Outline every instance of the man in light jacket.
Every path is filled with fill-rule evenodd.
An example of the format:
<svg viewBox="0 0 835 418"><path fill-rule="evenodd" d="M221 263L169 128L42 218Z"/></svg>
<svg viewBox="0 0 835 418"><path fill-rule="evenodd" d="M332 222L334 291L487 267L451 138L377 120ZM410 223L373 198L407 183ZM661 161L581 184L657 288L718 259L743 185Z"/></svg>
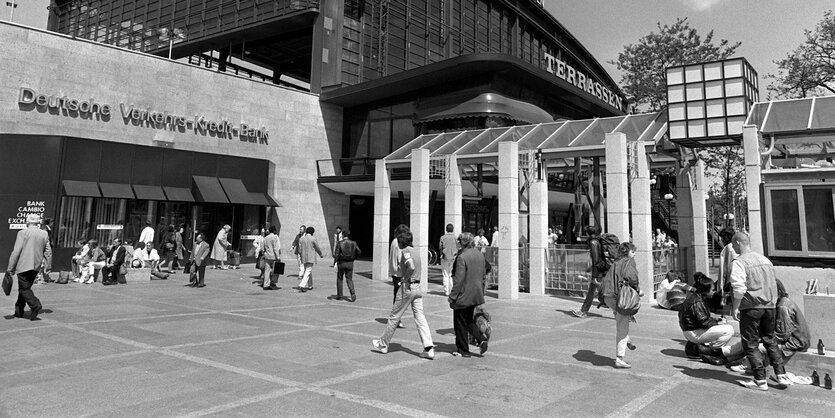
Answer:
<svg viewBox="0 0 835 418"><path fill-rule="evenodd" d="M268 232L268 234L263 240L262 245L262 249L264 264L264 279L262 285L264 290L277 290L277 276L273 278L273 265L276 261L280 261L280 242L279 238L276 234L277 229L274 225L270 225Z"/></svg>
<svg viewBox="0 0 835 418"><path fill-rule="evenodd" d="M30 320L35 321L42 308L41 302L34 294L31 288L42 265L47 274L51 271L52 259L52 252L47 232L40 229L41 216L37 214L28 214L27 219L27 228L18 232L12 253L8 263L7 272L11 274L17 274L18 282L18 298L15 306L14 317L22 318L27 303L31 309Z"/></svg>
<svg viewBox="0 0 835 418"><path fill-rule="evenodd" d="M451 279L453 265L458 249L457 240L454 232L454 225L450 223L446 227L446 233L440 238L439 245L441 256L441 265L443 277L443 286L445 295L449 296L452 284L452 277Z"/></svg>
<svg viewBox="0 0 835 418"><path fill-rule="evenodd" d="M304 270L302 280L299 286L299 291L302 292L313 289L312 282L313 278L312 271L313 265L316 260L316 255L323 257L322 253L317 243L313 237L315 230L313 227L307 227L305 235L299 239L298 249L301 262L304 266Z"/></svg>
<svg viewBox="0 0 835 418"><path fill-rule="evenodd" d="M196 274L196 280L193 280L190 284L191 287L198 287L200 288L205 287L204 278L205 280L205 271L210 259L209 257L210 253L210 249L208 243L205 242L205 237L203 233L199 233L196 237L194 246L191 254L190 261L193 265L193 270Z"/></svg>

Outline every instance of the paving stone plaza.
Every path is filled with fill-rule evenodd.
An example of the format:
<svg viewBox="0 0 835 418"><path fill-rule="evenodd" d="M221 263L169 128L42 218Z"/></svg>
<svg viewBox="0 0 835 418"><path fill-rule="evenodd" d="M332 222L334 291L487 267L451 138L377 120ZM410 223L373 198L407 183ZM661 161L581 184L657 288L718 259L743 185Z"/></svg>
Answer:
<svg viewBox="0 0 835 418"><path fill-rule="evenodd" d="M578 320L569 313L581 303L578 298L520 294L519 300L499 300L491 290L486 304L493 317L494 336L484 357L455 358L452 319L440 282L440 271L432 267L425 310L437 347L435 360L420 359L421 346L410 312L404 316L405 329L398 329L388 354L373 352L370 341L381 336L391 303L391 283L369 280L371 262L357 262L355 280L358 298L354 303L335 299L335 275L326 260L315 265L315 289L302 294L291 288L298 283L296 275L281 276L278 291L264 291L252 283L257 272L250 263L239 270L208 270L206 288L188 288L186 275L178 274L165 281L140 281L118 286L49 284L34 287L44 306L40 321L12 318L12 300L6 297L7 314L0 324L0 416L74 417L79 416L566 416L818 416L829 416L835 405L834 392L811 386L793 386L786 390L750 391L735 383L747 376L686 358L675 312L644 305L630 334L638 349L627 353L632 370L614 369L614 324L610 310L592 310L588 318Z"/></svg>

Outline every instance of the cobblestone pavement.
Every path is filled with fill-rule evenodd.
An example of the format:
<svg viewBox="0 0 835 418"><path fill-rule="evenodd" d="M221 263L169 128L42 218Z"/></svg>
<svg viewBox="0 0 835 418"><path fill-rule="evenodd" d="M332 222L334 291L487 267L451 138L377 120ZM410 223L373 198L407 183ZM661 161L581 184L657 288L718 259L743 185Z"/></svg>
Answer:
<svg viewBox="0 0 835 418"><path fill-rule="evenodd" d="M835 408L834 392L806 385L761 392L743 388L735 382L744 377L729 370L685 359L675 313L644 306L630 332L638 350L626 354L632 370L613 368L614 322L608 310L594 311L584 320L569 315L580 299L525 295L514 301L496 300L494 291L486 304L493 317L493 338L485 357L455 358L452 316L442 292L438 271L434 270L424 308L438 348L435 360L420 359L421 345L409 312L405 317L406 328L397 331L388 355L373 352L370 342L382 334L392 295L391 283L369 280L370 262L358 262L355 278L358 300L353 303L335 299L335 273L324 261L315 267L315 289L302 294L292 289L298 282L294 275L281 277L278 291L264 291L253 284L254 268L207 272L207 288L186 288L187 275L179 274L166 281L137 282L118 286L49 284L34 287L45 308L41 321L11 318L15 294L5 300L6 317L0 320L0 416L387 416L400 415L413 416L829 416Z"/></svg>

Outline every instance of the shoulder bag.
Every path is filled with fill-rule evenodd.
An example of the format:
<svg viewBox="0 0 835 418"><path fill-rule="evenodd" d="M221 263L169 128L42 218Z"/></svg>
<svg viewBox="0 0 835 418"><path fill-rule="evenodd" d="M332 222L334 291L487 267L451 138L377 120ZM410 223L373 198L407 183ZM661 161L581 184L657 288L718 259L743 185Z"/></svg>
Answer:
<svg viewBox="0 0 835 418"><path fill-rule="evenodd" d="M631 316L636 314L639 310L640 306L640 297L638 292L628 284L626 280L622 279L622 272L617 272L616 277L615 288L617 292L617 305L616 310L619 314Z"/></svg>

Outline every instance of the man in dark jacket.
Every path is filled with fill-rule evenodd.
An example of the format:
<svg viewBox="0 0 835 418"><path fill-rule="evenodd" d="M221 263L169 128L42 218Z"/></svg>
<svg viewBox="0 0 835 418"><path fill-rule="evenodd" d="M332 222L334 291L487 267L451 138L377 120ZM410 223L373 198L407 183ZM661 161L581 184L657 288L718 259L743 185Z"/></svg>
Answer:
<svg viewBox="0 0 835 418"><path fill-rule="evenodd" d="M584 227L584 233L588 236L587 243L590 252L589 287L583 304L579 310L573 310L572 313L579 318L585 318L592 305L594 299L597 295L601 281L606 272L607 263L604 258L602 246L599 239L601 229L597 226L589 226Z"/></svg>
<svg viewBox="0 0 835 418"><path fill-rule="evenodd" d="M361 255L361 251L355 241L350 239L351 231L347 229L340 231L341 239L336 245L334 253L334 258L337 268L337 300L343 299L343 276L346 280L351 296L350 301L353 302L356 300L356 296L352 276L353 272L354 260Z"/></svg>
<svg viewBox="0 0 835 418"><path fill-rule="evenodd" d="M714 282L708 277L701 272L694 274L694 282L695 292L691 292L679 309L679 322L683 335L687 341L684 352L690 357L697 358L701 357L703 361L714 364L724 364L729 358L737 358L743 351L741 344L728 345L735 332L732 326L726 323L724 319L717 319L712 316L704 301L710 299L714 291Z"/></svg>
<svg viewBox="0 0 835 418"><path fill-rule="evenodd" d="M118 275L121 267L125 260L126 250L119 238L115 238L113 241L113 245L108 249L106 265L102 270L102 285L114 285L118 283Z"/></svg>
<svg viewBox="0 0 835 418"><path fill-rule="evenodd" d="M462 233L458 239L461 250L455 261L453 277L453 286L448 299L450 306L453 310L453 317L457 351L454 355L469 356L468 336L475 324L474 313L476 306L484 304L483 282L486 271L486 261L481 251L474 247L474 239L472 233ZM475 341L480 348L480 355L487 351L487 340Z"/></svg>

